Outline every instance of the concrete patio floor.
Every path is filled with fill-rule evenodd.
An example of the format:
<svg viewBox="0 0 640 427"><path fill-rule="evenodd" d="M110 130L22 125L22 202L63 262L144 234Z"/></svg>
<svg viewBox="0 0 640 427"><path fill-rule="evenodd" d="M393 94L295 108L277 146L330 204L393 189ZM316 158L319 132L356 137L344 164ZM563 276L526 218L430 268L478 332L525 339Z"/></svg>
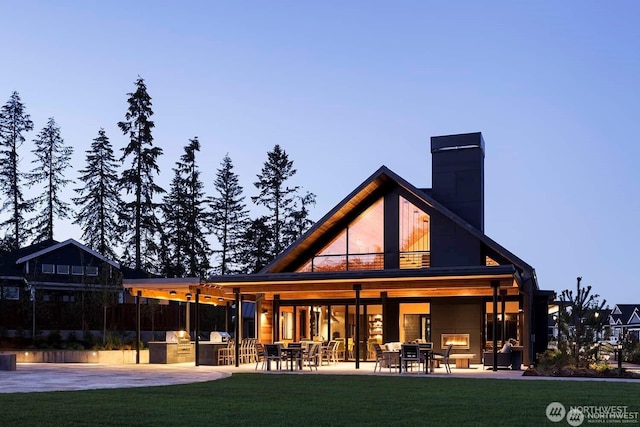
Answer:
<svg viewBox="0 0 640 427"><path fill-rule="evenodd" d="M60 391L157 386L210 381L225 378L235 373L261 373L269 375L292 374L321 375L325 374L338 375L406 375L426 379L437 377L444 378L464 378L518 380L547 380L610 381L632 381L640 383L640 380L611 379L540 377L523 376L523 371L501 370L494 372L479 365L472 365L470 369L458 369L453 366L451 374L447 374L444 368L437 368L433 374L425 375L416 371L405 374L399 374L383 368L381 372L373 372L374 362L362 362L359 369L355 369L355 362L343 362L335 365L322 366L316 371L310 372L308 368L303 371L273 370L269 372L255 369L255 364L244 364L237 368L233 366L196 366L192 363L185 363L165 365L159 364L137 364L117 365L33 363L18 363L16 371L0 371L0 393Z"/></svg>

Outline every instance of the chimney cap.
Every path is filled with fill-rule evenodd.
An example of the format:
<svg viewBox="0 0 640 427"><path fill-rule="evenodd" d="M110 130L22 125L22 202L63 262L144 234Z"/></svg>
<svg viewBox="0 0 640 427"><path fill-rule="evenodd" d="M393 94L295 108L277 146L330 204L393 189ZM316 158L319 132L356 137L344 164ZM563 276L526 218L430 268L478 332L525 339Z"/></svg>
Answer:
<svg viewBox="0 0 640 427"><path fill-rule="evenodd" d="M477 132L475 133L459 134L440 136L431 137L431 153L453 150L479 148L484 156L484 141L481 132Z"/></svg>

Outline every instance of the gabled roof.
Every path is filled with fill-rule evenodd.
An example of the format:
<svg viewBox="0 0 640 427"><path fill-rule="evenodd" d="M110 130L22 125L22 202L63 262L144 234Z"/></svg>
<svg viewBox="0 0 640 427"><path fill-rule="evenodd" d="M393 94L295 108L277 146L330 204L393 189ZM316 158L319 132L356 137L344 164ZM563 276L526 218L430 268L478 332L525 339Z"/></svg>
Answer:
<svg viewBox="0 0 640 427"><path fill-rule="evenodd" d="M637 308L632 314L627 323L627 324L631 325L634 324L640 324L640 313L639 315Z"/></svg>
<svg viewBox="0 0 640 427"><path fill-rule="evenodd" d="M45 254L49 253L68 245L73 245L86 252L118 269L120 268L118 263L108 259L101 254L86 246L72 239L68 239L63 242L48 241L52 244L48 246L24 256L23 256L16 260L16 264L21 264Z"/></svg>
<svg viewBox="0 0 640 427"><path fill-rule="evenodd" d="M614 320L616 324L621 324L626 325L632 323L631 321L635 313L636 316L640 315L640 304L616 304L611 312L611 316Z"/></svg>
<svg viewBox="0 0 640 427"><path fill-rule="evenodd" d="M431 197L431 191L417 188L390 170L386 166L382 166L322 218L313 225L307 232L262 270L259 274L279 273L283 271L293 262L301 256L319 239L326 233L334 230L342 224L347 216L355 210L364 207L373 202L373 198L384 192L385 188L400 187L438 212L472 235L516 267L520 271L524 278L532 278L536 290L538 288L534 269L529 265L453 212Z"/></svg>

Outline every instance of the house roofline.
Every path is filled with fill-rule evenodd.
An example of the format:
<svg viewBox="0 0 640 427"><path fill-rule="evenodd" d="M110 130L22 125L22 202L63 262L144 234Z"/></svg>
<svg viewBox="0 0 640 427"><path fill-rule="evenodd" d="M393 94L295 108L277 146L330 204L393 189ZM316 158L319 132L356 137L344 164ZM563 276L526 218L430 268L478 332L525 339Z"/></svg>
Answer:
<svg viewBox="0 0 640 427"><path fill-rule="evenodd" d="M88 252L94 256L107 263L117 269L120 269L120 265L116 262L108 259L98 252L80 243L73 239L69 239L55 244L46 248L20 258L16 262L16 264L20 264L28 261L44 254L51 252L67 245L72 244L77 247Z"/></svg>

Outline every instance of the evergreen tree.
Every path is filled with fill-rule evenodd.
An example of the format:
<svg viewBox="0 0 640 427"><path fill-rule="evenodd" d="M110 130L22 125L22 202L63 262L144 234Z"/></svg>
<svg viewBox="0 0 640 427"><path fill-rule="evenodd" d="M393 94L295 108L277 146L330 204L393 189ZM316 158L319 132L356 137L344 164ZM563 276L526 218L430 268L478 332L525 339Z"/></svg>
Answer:
<svg viewBox="0 0 640 427"><path fill-rule="evenodd" d="M150 271L156 268L156 256L158 252L156 237L159 231L159 225L156 213L159 206L154 200L154 195L166 192L159 186L154 183L154 175L160 174L157 159L162 153L162 149L153 145L152 130L155 124L150 118L153 114L151 100L143 79L139 77L135 83L136 91L128 94L128 109L125 115L125 121L117 123L124 135L128 135L129 141L128 145L122 149L123 153L121 161L130 160L130 168L123 170L119 183L121 188L125 190L127 195L133 194L133 200L123 203L124 207L121 218L129 235L125 245L132 245L134 249L134 268Z"/></svg>
<svg viewBox="0 0 640 427"><path fill-rule="evenodd" d="M250 222L249 227L245 228L241 238L241 246L243 249L239 254L239 262L242 267L241 272L247 274L257 273L265 267L273 258L271 251L273 239L272 230L268 225L269 217L263 216Z"/></svg>
<svg viewBox="0 0 640 427"><path fill-rule="evenodd" d="M90 150L86 150L86 168L80 171L80 179L84 185L74 190L80 196L72 199L79 209L74 222L79 224L82 230L82 238L87 245L110 259L117 259L115 249L121 239L121 231L117 220L121 207L122 202L118 188L117 164L112 146L104 130L100 128L98 137L93 140Z"/></svg>
<svg viewBox="0 0 640 427"><path fill-rule="evenodd" d="M313 193L308 192L303 196L296 195L295 200L295 205L286 223L285 233L284 231L285 247L291 244L296 240L308 229L313 225L313 221L309 217L309 207L315 205L316 197Z"/></svg>
<svg viewBox="0 0 640 427"><path fill-rule="evenodd" d="M224 158L217 172L214 187L218 195L208 199L212 218L211 224L213 233L221 244L218 252L219 264L214 271L218 274L234 274L242 271L242 265L237 261L241 258L242 244L242 236L248 224L249 215L244 203L243 188L239 183L238 175L234 173L232 161L228 154Z"/></svg>
<svg viewBox="0 0 640 427"><path fill-rule="evenodd" d="M64 171L69 167L73 148L69 146L65 146L58 126L52 116L34 141L35 147L33 151L35 158L32 163L37 164L28 176L28 184L31 186L43 184L43 191L33 201L36 209L40 209L32 222L33 243L54 239L54 218L63 219L70 218L72 211L69 204L60 200L60 194L63 189L72 180L64 178Z"/></svg>
<svg viewBox="0 0 640 427"><path fill-rule="evenodd" d="M185 152L176 164L170 191L164 199L164 233L167 237L168 244L165 250L169 250L169 261L166 265L165 272L169 277L179 277L190 276L205 277L209 267L208 257L210 249L203 231L207 227L208 216L204 209L204 197L203 190L204 186L200 179L200 172L196 162L196 154L200 149L200 144L197 137L190 140L188 145L184 148Z"/></svg>
<svg viewBox="0 0 640 427"><path fill-rule="evenodd" d="M307 192L303 197L298 194L300 186L288 187L286 184L289 179L295 175L297 171L293 167L293 161L290 161L286 152L277 144L272 151L268 153L268 158L263 167L261 174L257 175L258 179L254 184L259 191L259 195L251 198L255 204L265 206L269 212L265 217L265 223L271 230L272 244L270 254L271 259L275 258L283 249L299 237L312 223L309 217L309 206L315 204L315 194Z"/></svg>
<svg viewBox="0 0 640 427"><path fill-rule="evenodd" d="M25 214L33 210L32 203L24 200L21 184L24 174L19 169L19 159L18 150L25 140L24 133L33 130L33 124L22 103L18 93L14 91L8 101L0 111L0 190L3 194L4 200L0 207L0 212L8 211L10 216L7 220L1 223L0 227L7 230L8 237L11 241L10 243L14 249L19 248L24 242L27 231Z"/></svg>

